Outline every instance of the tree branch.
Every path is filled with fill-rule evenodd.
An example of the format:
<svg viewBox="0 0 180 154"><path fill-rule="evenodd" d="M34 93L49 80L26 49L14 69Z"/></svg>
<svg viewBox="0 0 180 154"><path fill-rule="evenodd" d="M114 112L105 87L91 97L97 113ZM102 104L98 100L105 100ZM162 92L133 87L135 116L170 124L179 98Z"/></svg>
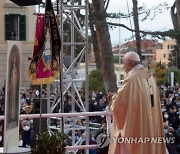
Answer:
<svg viewBox="0 0 180 154"><path fill-rule="evenodd" d="M180 31L171 30L165 31L145 31L139 30L139 32L145 35L150 35L157 38L162 39L164 39L166 37L175 38L175 39L180 37ZM124 28L132 32L136 32L136 30L132 29L125 25L124 24L116 23L107 22L108 25L117 26L119 26Z"/></svg>
<svg viewBox="0 0 180 154"><path fill-rule="evenodd" d="M107 8L108 8L109 2L110 0L106 0L105 2L106 2L106 6L105 6L105 9L104 9L106 12ZM106 1L107 1L107 2Z"/></svg>
<svg viewBox="0 0 180 154"><path fill-rule="evenodd" d="M168 9L170 8L166 2L162 3L160 3L155 6L154 6L150 8L145 8L147 7L143 5L143 6L138 7L138 13L140 21L145 21L148 17L152 20L154 19L157 13L161 13L163 10L164 9ZM130 14L118 13L107 13L107 18L128 18L133 16L132 12L128 13Z"/></svg>

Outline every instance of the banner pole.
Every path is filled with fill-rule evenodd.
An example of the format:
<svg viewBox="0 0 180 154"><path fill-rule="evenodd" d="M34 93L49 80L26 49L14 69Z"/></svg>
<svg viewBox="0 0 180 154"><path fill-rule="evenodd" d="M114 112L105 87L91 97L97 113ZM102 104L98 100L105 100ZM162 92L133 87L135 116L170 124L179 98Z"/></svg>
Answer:
<svg viewBox="0 0 180 154"><path fill-rule="evenodd" d="M61 36L62 34L61 38L61 51L59 55L59 63L60 67L59 80L60 81L59 84L60 88L59 86L60 96L60 103L61 103L60 105L61 109L61 113L64 113L64 104L63 99L64 101L63 96L63 33L62 33L63 31L63 16L62 18L63 12L63 1L61 0L60 7L60 11L57 12L61 14L60 19L61 17L60 24L61 25L60 32ZM61 130L64 134L64 119L62 116L61 120L62 124L61 122ZM59 10L59 7L58 8Z"/></svg>
<svg viewBox="0 0 180 154"><path fill-rule="evenodd" d="M41 133L41 129L42 117L42 83L40 86L40 112L39 125L39 133Z"/></svg>

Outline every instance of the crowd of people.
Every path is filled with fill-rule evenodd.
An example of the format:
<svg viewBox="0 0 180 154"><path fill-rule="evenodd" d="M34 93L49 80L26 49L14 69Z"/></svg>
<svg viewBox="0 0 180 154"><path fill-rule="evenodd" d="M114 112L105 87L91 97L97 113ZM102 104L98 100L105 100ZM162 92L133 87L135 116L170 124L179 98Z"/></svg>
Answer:
<svg viewBox="0 0 180 154"><path fill-rule="evenodd" d="M169 86L165 86L163 85L159 87L159 88L161 103L161 107L164 125L164 130L166 138L167 137L175 137L175 142L172 144L167 143L166 146L168 150L169 154L175 154L180 152L180 87L177 85L173 87ZM89 111L91 112L100 111L104 111L108 105L107 95L99 91L100 92L95 93L94 92L92 96L89 100ZM105 126L103 125L106 124L106 120L105 116L93 116L95 117L90 117L90 121L92 122L101 124L101 126ZM98 131L91 134L90 140L90 144L96 144L96 140L94 138L97 134L100 130L100 132L106 130L106 128L102 127L100 127ZM71 103L65 102L65 112L70 112L71 110ZM98 153L96 154L101 153L105 154L104 151L100 150L96 149L98 150L90 150L90 154ZM108 152L106 148L106 153ZM77 134L78 136L78 132L77 130Z"/></svg>
<svg viewBox="0 0 180 154"><path fill-rule="evenodd" d="M22 147L26 147L30 148L31 147L33 142L34 142L36 138L36 134L33 129L33 119L22 119L20 120L19 131L19 146ZM29 97L31 93L31 92L28 91L30 90L26 90L21 92L20 105L19 103L20 110L20 114L30 114L32 113L33 105L32 97ZM5 107L5 87L6 86L2 87L0 94L0 115L4 115ZM3 138L4 132L3 134L4 126L4 121L0 121L0 145L2 148L3 144Z"/></svg>
<svg viewBox="0 0 180 154"><path fill-rule="evenodd" d="M171 144L167 144L167 148L170 154L175 154L180 152L180 87L177 85L173 87L169 86L161 86L160 89L161 107L162 111L164 126L165 137L174 137L175 139L175 143Z"/></svg>
<svg viewBox="0 0 180 154"><path fill-rule="evenodd" d="M161 103L161 107L164 125L164 130L166 137L175 137L175 142L172 144L166 144L169 154L175 154L180 152L180 87L177 85L173 87L163 85L159 87ZM20 139L19 146L27 147L31 147L36 137L36 133L33 128L33 119L26 119L20 121L20 129L19 127L20 132L19 139ZM27 89L21 91L20 108L20 114L29 114L33 113L33 99L39 97L39 92L36 90ZM103 92L99 91L92 94L89 100L89 111L91 112L100 111L104 111L108 105L107 95L102 93ZM93 131L90 135L90 139L89 144L96 144L95 138L99 130L107 130L104 127L106 123L106 119L105 116L93 116L89 118L90 122L100 124L102 128L97 131ZM71 109L72 101L71 97L65 94L64 101L64 113L68 113L72 111ZM5 90L6 89L2 88L0 94L0 115L4 115L5 101ZM0 145L3 146L3 123L1 120L0 127ZM75 132L76 141L83 136L84 132L83 130L79 130ZM85 119L78 119L76 122L77 125L85 125ZM102 151L97 149L91 149L89 154L102 153ZM51 99L57 99L57 90L54 90L51 94ZM69 139L68 145L69 143L71 146L71 139L72 131L68 131ZM82 100L85 101L84 91L80 92ZM75 111L78 112L80 111L80 108L75 104ZM44 89L43 94L43 98L48 97L46 92ZM65 119L65 123L69 123L71 122ZM83 150L80 150L79 153L83 153ZM84 143L85 145L85 140Z"/></svg>

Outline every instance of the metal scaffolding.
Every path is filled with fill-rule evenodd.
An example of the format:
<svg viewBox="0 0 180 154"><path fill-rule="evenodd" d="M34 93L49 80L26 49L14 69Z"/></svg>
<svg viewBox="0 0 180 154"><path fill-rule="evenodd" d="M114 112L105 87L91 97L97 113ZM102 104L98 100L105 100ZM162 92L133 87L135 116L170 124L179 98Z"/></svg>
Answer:
<svg viewBox="0 0 180 154"><path fill-rule="evenodd" d="M59 94L58 99L53 101L48 108L49 109L48 113L53 113L58 107L59 112L64 112L64 108L65 96L68 95L71 99L71 111L72 113L76 112L76 106L80 110L79 112L89 112L89 102L88 67L88 4L89 4L88 0L85 0L84 4L80 4L76 3L72 0L70 2L66 2L61 0L58 8L57 6L57 12L59 12L61 41L62 45L61 47L60 62L61 70L59 79L56 80L58 84L59 88ZM82 116L77 118L77 117L65 118L58 118L60 124L56 126L50 126L49 129L59 129L67 131L72 131L72 146L77 146L83 144L84 140L86 145L90 144L89 143L89 117ZM83 130L82 136L77 140L75 140L75 130ZM82 82L84 86L84 93L85 99L82 98L82 94L80 91L80 86ZM76 122L80 119L83 119L85 125L81 125ZM80 12L83 14L80 19L78 16ZM89 149L87 149L85 154L89 154ZM68 120L71 120L70 124L67 123ZM71 151L76 153L78 150ZM83 67L80 67L83 63ZM82 27L82 22L84 24Z"/></svg>

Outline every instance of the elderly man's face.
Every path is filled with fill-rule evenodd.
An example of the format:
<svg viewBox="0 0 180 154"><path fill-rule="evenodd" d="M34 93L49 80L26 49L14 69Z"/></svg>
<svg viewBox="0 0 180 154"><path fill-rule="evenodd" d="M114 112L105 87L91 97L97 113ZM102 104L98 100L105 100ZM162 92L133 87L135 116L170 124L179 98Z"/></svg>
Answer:
<svg viewBox="0 0 180 154"><path fill-rule="evenodd" d="M129 60L125 58L123 58L123 62L122 60L124 67L124 71L125 69L126 74L130 71L131 67L130 66Z"/></svg>

